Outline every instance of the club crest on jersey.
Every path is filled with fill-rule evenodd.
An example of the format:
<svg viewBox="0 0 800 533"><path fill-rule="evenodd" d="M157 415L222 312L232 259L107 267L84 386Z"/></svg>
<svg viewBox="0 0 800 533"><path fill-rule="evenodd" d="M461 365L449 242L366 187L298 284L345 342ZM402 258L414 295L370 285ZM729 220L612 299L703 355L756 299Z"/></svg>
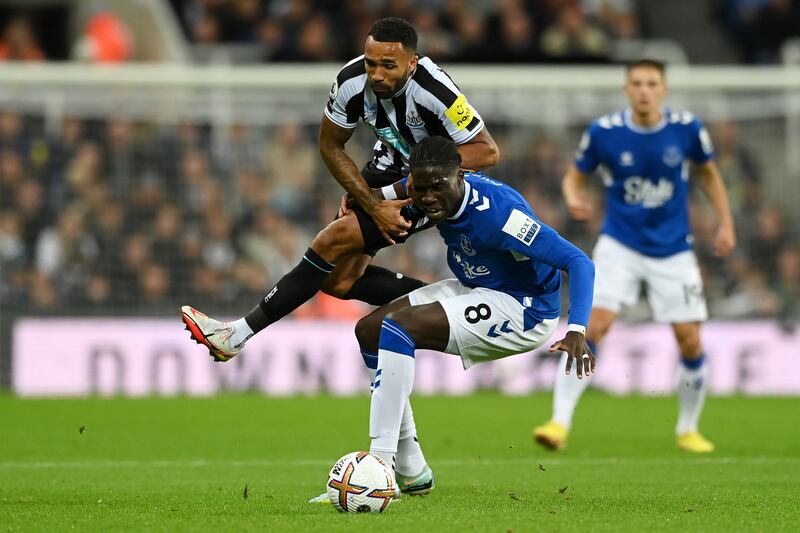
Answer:
<svg viewBox="0 0 800 533"><path fill-rule="evenodd" d="M414 128L421 128L425 126L425 123L419 115L415 111L410 111L406 116L406 123L409 127Z"/></svg>
<svg viewBox="0 0 800 533"><path fill-rule="evenodd" d="M619 165L625 167L629 167L635 165L633 153L629 151L625 151L620 154Z"/></svg>
<svg viewBox="0 0 800 533"><path fill-rule="evenodd" d="M662 157L662 161L668 166L672 167L676 167L682 163L683 159L683 155L679 148L675 146L668 146L665 150Z"/></svg>
<svg viewBox="0 0 800 533"><path fill-rule="evenodd" d="M461 247L464 252L469 256L473 256L476 254L476 250L474 249L470 240L465 234L461 234L460 241Z"/></svg>

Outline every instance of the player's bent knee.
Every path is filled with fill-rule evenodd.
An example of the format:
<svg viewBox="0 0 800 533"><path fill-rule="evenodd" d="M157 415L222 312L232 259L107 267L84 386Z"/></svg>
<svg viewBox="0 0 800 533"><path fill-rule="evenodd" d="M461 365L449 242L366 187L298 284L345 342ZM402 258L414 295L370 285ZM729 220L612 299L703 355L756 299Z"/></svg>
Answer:
<svg viewBox="0 0 800 533"><path fill-rule="evenodd" d="M345 217L336 220L320 231L311 243L311 248L318 254L330 262L334 262L339 259L342 255L356 251L361 248L357 239L358 228L358 224L354 217Z"/></svg>

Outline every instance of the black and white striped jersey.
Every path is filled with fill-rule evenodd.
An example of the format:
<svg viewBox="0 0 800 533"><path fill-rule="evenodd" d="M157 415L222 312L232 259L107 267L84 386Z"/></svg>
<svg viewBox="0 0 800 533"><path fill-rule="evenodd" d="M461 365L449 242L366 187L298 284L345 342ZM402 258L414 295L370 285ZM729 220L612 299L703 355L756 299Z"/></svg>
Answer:
<svg viewBox="0 0 800 533"><path fill-rule="evenodd" d="M376 135L378 140L374 148L373 168L380 172L389 171L406 175L411 147L425 137L437 135L451 139L458 144L464 144L477 135L484 127L482 119L450 77L429 58L421 56L413 74L402 89L391 99L378 99L368 83L363 55L352 60L341 69L331 89L325 115L334 123L344 128L355 128L360 118Z"/></svg>

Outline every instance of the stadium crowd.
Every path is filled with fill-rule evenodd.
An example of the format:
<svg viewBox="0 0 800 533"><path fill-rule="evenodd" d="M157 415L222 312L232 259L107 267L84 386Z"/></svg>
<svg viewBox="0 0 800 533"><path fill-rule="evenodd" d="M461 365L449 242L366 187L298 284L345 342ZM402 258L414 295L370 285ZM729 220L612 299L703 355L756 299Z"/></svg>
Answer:
<svg viewBox="0 0 800 533"><path fill-rule="evenodd" d="M441 62L484 62L500 60L509 63L534 62L599 62L608 61L612 40L638 37L641 30L634 0L506 0L491 2L456 0L359 0L343 2L325 0L171 0L188 37L195 43L249 43L263 46L265 61L343 61L362 54L363 38L372 22L384 16L400 16L410 21L419 33L421 48Z"/></svg>
<svg viewBox="0 0 800 533"><path fill-rule="evenodd" d="M41 119L6 110L0 113L0 300L7 309L32 313L149 314L174 313L181 303L195 302L219 313L239 313L296 263L317 230L329 222L338 207L341 191L322 166L316 146L316 128L287 124L270 130L235 124L220 135L212 135L209 126L186 123L170 126L131 122L120 117L104 121L65 119L57 136L45 135ZM709 207L695 201L693 208L694 234L714 318L774 317L788 323L800 318L800 251L797 220L765 199L757 156L740 142L736 123L712 124L720 167L728 181L741 244L734 256L722 262L713 256L711 242L715 228ZM598 211L590 224L576 224L567 215L560 198L559 185L578 132L565 132L565 138L534 132L526 142L496 126L495 133L504 158L493 174L507 179L526 196L540 217L589 252L600 225L602 192L597 185ZM449 277L439 237L431 230L378 254L378 263L429 281ZM297 312L299 317L357 316L365 309L358 303L319 297ZM357 161L367 161L368 132L358 132L367 138L351 143Z"/></svg>

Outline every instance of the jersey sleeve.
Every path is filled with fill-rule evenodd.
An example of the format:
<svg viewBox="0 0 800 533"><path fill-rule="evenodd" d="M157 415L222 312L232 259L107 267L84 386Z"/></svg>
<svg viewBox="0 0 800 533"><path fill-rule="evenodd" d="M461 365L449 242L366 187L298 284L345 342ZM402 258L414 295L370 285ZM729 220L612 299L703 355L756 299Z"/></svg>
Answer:
<svg viewBox="0 0 800 533"><path fill-rule="evenodd" d="M706 128L698 118L694 118L688 126L689 135L690 137L689 142L688 157L697 164L702 164L713 159L715 155L712 141Z"/></svg>
<svg viewBox="0 0 800 533"><path fill-rule="evenodd" d="M347 79L341 74L351 66L348 65L341 71L332 85L328 96L328 100L323 113L333 122L342 128L351 129L355 128L361 115L361 108L358 104L362 87L360 87L356 79Z"/></svg>
<svg viewBox="0 0 800 533"><path fill-rule="evenodd" d="M457 144L465 144L478 134L484 127L483 120L475 108L470 104L465 96L447 74L431 62L430 65L419 65L414 77L420 88L420 99L417 103L435 115L452 140Z"/></svg>
<svg viewBox="0 0 800 533"><path fill-rule="evenodd" d="M599 156L599 152L597 144L600 129L595 123L584 131L575 154L574 162L576 167L585 174L591 174L598 166L600 162Z"/></svg>
<svg viewBox="0 0 800 533"><path fill-rule="evenodd" d="M501 248L520 254L568 273L570 298L569 323L587 327L592 304L594 280L594 265L585 253L559 235L555 230L537 220L527 206L519 204L512 208L505 221L499 229L499 239Z"/></svg>

